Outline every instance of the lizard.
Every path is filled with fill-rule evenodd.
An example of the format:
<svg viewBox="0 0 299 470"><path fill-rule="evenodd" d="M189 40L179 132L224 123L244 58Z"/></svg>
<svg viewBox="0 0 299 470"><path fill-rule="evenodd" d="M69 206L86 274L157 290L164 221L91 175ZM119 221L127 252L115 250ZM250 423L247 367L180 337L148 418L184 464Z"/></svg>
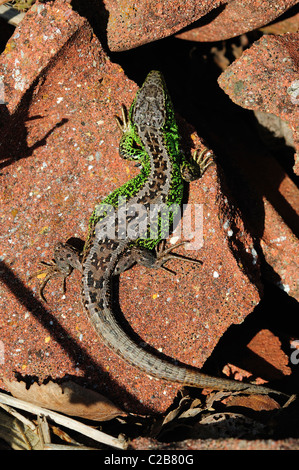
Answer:
<svg viewBox="0 0 299 470"><path fill-rule="evenodd" d="M30 277L43 273L45 277L40 287L40 293L44 300L43 291L46 284L52 277L61 276L65 279L77 268L82 274L82 301L91 323L105 345L129 364L151 376L168 381L180 383L185 386L263 394L281 393L264 386L203 374L201 370L185 364L171 362L149 351L133 340L123 329L113 309L113 277L123 272L137 263L147 267L156 269L163 268L168 269L164 265L169 259L178 257L190 261L194 261L171 251L176 247L186 242L178 243L170 248L164 248L165 239L169 233L169 228L176 215L176 209L182 204L184 184L200 178L212 162L207 153L195 151L188 159L181 148L181 140L172 102L162 74L154 69L147 76L143 84L136 94L128 113L123 105L122 110L122 118L115 116L122 133L119 148L120 157L138 162L140 169L139 174L111 193L100 202L96 204L89 221L88 235L81 253L67 243L58 243L54 249L54 257L51 263L42 263L48 266ZM153 234L147 222L143 231L136 231L136 205L145 209L145 218L153 205L162 208ZM123 227L120 209L125 216L127 232ZM165 211L172 209L165 218Z"/></svg>

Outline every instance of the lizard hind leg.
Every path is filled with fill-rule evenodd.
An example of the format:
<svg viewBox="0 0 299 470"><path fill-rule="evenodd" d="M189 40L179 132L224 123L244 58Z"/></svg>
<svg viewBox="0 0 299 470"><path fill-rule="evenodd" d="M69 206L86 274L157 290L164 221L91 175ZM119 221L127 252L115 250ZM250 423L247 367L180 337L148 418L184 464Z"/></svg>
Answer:
<svg viewBox="0 0 299 470"><path fill-rule="evenodd" d="M162 239L162 241L156 248L156 255L155 268L162 268L167 271L175 274L176 273L163 265L171 259L178 259L185 262L189 262L202 265L203 263L202 261L187 257L183 255L176 253L171 252L176 248L190 242L187 240L175 243L174 245L167 248L165 246L166 241Z"/></svg>
<svg viewBox="0 0 299 470"><path fill-rule="evenodd" d="M191 262L197 264L204 264L199 260L193 259L177 253L172 253L172 250L188 242L189 241L185 241L179 242L172 246L165 248L166 241L162 240L159 245L155 248L155 252L150 250L142 247L134 247L131 254L134 258L134 261L137 263L150 268L159 269L161 268L173 274L177 273L163 265L171 259L179 259L183 261Z"/></svg>
<svg viewBox="0 0 299 470"><path fill-rule="evenodd" d="M82 272L82 269L77 250L71 246L63 243L58 243L54 248L54 259L50 262L41 261L40 263L45 267L37 271L29 276L29 280L38 277L44 276L39 288L39 295L42 300L46 301L44 294L44 290L48 282L53 278L62 276L63 280L63 294L66 290L66 279L71 273L74 269L78 269Z"/></svg>

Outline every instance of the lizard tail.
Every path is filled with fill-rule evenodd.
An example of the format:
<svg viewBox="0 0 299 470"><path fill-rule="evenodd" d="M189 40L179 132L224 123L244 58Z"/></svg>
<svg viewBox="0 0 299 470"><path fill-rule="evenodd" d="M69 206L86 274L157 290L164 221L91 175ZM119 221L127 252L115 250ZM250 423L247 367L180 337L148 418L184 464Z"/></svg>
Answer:
<svg viewBox="0 0 299 470"><path fill-rule="evenodd" d="M282 393L263 386L245 383L218 377L214 377L204 374L198 369L185 365L173 363L150 352L128 336L115 316L112 307L112 288L111 284L114 271L121 254L128 248L127 242L123 241L109 251L110 260L101 263L101 253L93 246L85 263L85 269L83 275L83 290L85 294L85 308L93 326L105 345L129 364L151 376L172 382L180 383L186 386L201 388L211 388L217 390L244 391L245 393L266 394L273 393L278 394ZM101 264L106 266L99 275Z"/></svg>

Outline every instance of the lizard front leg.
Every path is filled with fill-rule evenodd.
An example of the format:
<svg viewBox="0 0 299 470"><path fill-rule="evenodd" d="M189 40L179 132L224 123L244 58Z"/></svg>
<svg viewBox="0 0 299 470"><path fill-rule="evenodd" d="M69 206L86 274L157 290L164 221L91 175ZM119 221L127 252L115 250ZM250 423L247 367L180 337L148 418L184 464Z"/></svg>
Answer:
<svg viewBox="0 0 299 470"><path fill-rule="evenodd" d="M142 148L140 140L136 134L130 120L126 107L122 104L121 113L121 119L119 116L115 116L118 126L122 132L122 136L119 145L119 152L120 156L124 159L138 162L143 161L146 156L145 152Z"/></svg>
<svg viewBox="0 0 299 470"><path fill-rule="evenodd" d="M213 152L206 148L200 151L198 149L193 152L191 161L184 157L180 168L181 174L183 178L186 182L191 182L202 177L208 167L214 163L213 158L212 160Z"/></svg>

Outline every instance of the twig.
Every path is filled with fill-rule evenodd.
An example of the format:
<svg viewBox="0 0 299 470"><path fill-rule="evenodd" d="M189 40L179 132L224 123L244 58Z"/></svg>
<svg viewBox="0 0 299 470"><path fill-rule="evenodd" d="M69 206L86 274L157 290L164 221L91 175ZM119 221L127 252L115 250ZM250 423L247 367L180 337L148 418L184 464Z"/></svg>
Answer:
<svg viewBox="0 0 299 470"><path fill-rule="evenodd" d="M44 450L98 450L95 448L89 447L77 445L78 446L73 445L69 445L55 444L51 443L49 444L45 444Z"/></svg>
<svg viewBox="0 0 299 470"><path fill-rule="evenodd" d="M37 416L38 426L39 432L43 447L44 449L45 445L52 443L51 442L50 431L46 417L43 415L39 415Z"/></svg>
<svg viewBox="0 0 299 470"><path fill-rule="evenodd" d="M47 418L61 425L74 430L97 441L110 446L121 449L127 449L127 444L124 439L114 437L100 431L92 428L71 418L62 415L58 413L38 406L10 396L4 393L0 393L0 402L8 405L14 407L33 413L37 415L43 415Z"/></svg>
<svg viewBox="0 0 299 470"><path fill-rule="evenodd" d="M21 414L20 413L9 406L5 404L1 403L0 402L0 407L2 408L9 413L22 422L23 422L23 424L27 426L33 431L37 430L35 424Z"/></svg>

